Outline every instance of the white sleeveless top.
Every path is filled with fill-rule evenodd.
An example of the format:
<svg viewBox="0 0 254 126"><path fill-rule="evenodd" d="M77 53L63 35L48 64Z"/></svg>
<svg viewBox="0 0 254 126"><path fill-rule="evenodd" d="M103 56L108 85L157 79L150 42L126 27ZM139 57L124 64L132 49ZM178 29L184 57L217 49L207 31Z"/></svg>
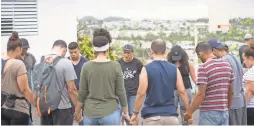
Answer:
<svg viewBox="0 0 254 126"><path fill-rule="evenodd" d="M245 81L247 80L250 81L254 81L254 66L251 68L244 74L243 79L244 87L245 87ZM250 101L247 105L246 107L249 108L254 108L254 97L253 95ZM244 89L245 94L246 92L246 88L245 88Z"/></svg>

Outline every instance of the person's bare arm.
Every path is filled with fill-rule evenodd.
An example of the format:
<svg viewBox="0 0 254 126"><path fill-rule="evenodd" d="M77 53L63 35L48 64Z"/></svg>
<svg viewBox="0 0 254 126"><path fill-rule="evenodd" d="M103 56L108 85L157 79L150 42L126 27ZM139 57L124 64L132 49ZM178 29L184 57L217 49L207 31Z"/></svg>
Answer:
<svg viewBox="0 0 254 126"><path fill-rule="evenodd" d="M197 77L194 66L193 64L189 64L190 74L192 79L195 84L197 84Z"/></svg>
<svg viewBox="0 0 254 126"><path fill-rule="evenodd" d="M185 88L183 82L181 74L178 68L177 69L177 80L176 84L179 95L182 99L183 99L185 108L188 109L189 105L189 99Z"/></svg>
<svg viewBox="0 0 254 126"><path fill-rule="evenodd" d="M18 76L17 79L18 86L20 91L28 101L30 103L34 106L35 106L35 103L32 91L30 89L28 83L28 78L26 73L23 74Z"/></svg>
<svg viewBox="0 0 254 126"><path fill-rule="evenodd" d="M146 93L148 86L148 79L147 72L145 67L143 67L141 71L141 73L139 79L139 87L137 93L135 104L134 108L134 112L138 112L137 113L141 110L140 109L143 104Z"/></svg>
<svg viewBox="0 0 254 126"><path fill-rule="evenodd" d="M250 101L250 100L254 95L254 81L248 81L244 82L246 83L246 103L247 105Z"/></svg>
<svg viewBox="0 0 254 126"><path fill-rule="evenodd" d="M75 107L77 103L77 99L78 95L74 80L69 80L67 83L67 88L71 99L74 105Z"/></svg>
<svg viewBox="0 0 254 126"><path fill-rule="evenodd" d="M198 90L197 94L194 98L193 101L190 106L186 113L184 118L186 119L184 120L188 119L186 117L189 117L187 116L191 117L193 113L199 106L203 102L205 98L206 90L208 82L208 76L206 71L205 68L204 69L201 65L198 70L198 80L197 84L198 86Z"/></svg>
<svg viewBox="0 0 254 126"><path fill-rule="evenodd" d="M234 93L233 82L233 80L230 84L228 95L228 108L229 110L232 103Z"/></svg>
<svg viewBox="0 0 254 126"><path fill-rule="evenodd" d="M199 85L198 88L198 92L196 96L195 96L193 101L188 110L187 109L187 113L191 113L191 114L196 111L196 109L200 106L198 105L202 104L203 100L204 100L206 91L207 85Z"/></svg>

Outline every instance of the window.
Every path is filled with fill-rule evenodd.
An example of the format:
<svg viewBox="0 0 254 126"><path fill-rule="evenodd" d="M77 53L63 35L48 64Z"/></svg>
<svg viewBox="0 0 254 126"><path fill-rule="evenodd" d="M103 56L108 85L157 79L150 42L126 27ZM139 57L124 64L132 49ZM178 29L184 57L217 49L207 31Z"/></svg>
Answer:
<svg viewBox="0 0 254 126"><path fill-rule="evenodd" d="M27 36L36 35L38 34L37 9L37 0L1 0L1 35L3 36L7 36L11 35L12 31L16 31L18 32L20 36Z"/></svg>

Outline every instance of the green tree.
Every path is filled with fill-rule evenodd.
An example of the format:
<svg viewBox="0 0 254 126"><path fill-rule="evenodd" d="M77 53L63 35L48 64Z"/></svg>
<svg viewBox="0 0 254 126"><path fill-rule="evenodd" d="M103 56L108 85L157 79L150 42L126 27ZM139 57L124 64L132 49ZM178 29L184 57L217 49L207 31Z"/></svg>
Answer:
<svg viewBox="0 0 254 126"><path fill-rule="evenodd" d="M80 51L84 56L90 60L96 59L95 58L95 56L93 47L91 41L91 37L84 35L82 40L78 41L80 47ZM117 60L118 58L118 56L114 54L113 50L111 48L109 51L109 59L113 60Z"/></svg>

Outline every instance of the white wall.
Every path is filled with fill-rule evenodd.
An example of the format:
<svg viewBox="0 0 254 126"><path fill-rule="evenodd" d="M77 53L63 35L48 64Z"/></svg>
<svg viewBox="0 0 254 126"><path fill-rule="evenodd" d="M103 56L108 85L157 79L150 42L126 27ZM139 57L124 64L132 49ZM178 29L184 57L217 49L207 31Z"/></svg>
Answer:
<svg viewBox="0 0 254 126"><path fill-rule="evenodd" d="M37 36L20 36L22 39L22 37L26 38L29 42L30 46L30 48L29 52L33 53L38 61L42 55L44 55L50 53L53 44L55 40L60 39L61 39L69 43L77 40L76 33L76 0L38 0L38 25L39 29L38 34ZM6 47L9 36L1 36L1 52L6 52Z"/></svg>

